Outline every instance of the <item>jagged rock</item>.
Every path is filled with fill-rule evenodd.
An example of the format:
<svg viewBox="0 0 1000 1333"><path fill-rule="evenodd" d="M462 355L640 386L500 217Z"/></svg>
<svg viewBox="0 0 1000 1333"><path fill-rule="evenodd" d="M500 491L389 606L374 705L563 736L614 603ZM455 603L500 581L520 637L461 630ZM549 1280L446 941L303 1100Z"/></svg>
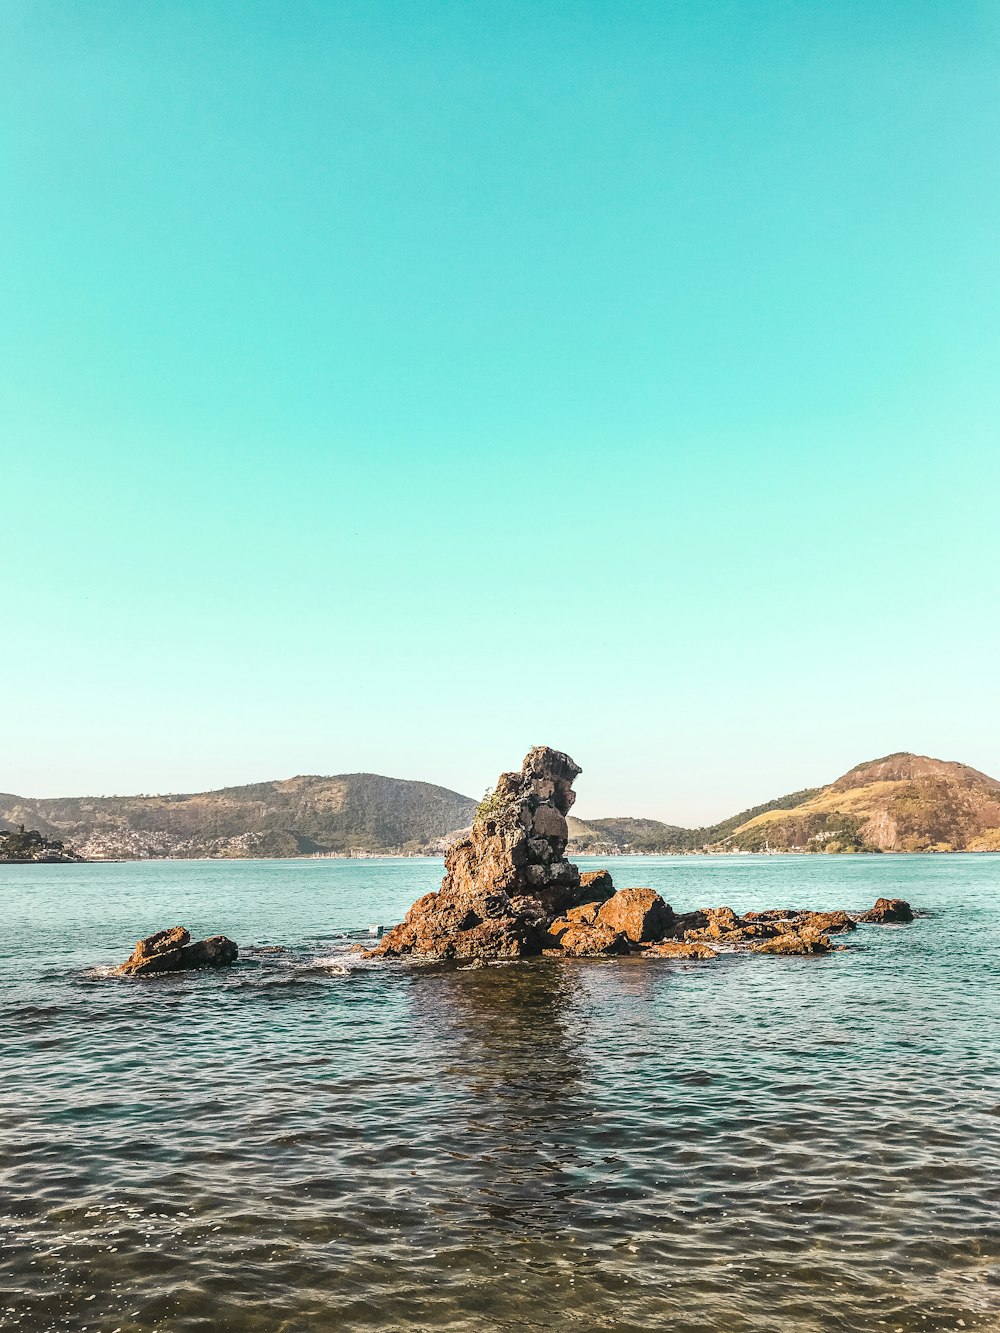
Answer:
<svg viewBox="0 0 1000 1333"><path fill-rule="evenodd" d="M571 785L581 770L567 754L545 747L534 747L525 758L520 773L502 773L494 789L479 807L469 836L454 845L447 854L441 889L416 901L401 925L388 932L369 956L414 955L439 958L516 957L539 954L551 941L548 930L554 919L578 902L580 879L578 868L565 858L568 831L565 817L576 798Z"/></svg>
<svg viewBox="0 0 1000 1333"><path fill-rule="evenodd" d="M559 936L559 943L564 954L576 957L626 954L630 952L629 941L623 933L599 921L594 925L578 924L570 924Z"/></svg>
<svg viewBox="0 0 1000 1333"><path fill-rule="evenodd" d="M596 921L602 904L598 901L594 901L570 908L566 912L566 917L571 923L593 925Z"/></svg>
<svg viewBox="0 0 1000 1333"><path fill-rule="evenodd" d="M851 931L856 928L855 921L842 909L832 911L807 911L799 914L799 918L804 924L821 932L828 933L837 933Z"/></svg>
<svg viewBox="0 0 1000 1333"><path fill-rule="evenodd" d="M690 942L712 941L732 947L761 939L768 939L790 928L781 916L770 913L749 913L743 918L737 916L729 906L705 909L697 913L689 914L684 918L685 925L692 917L705 923L683 931L683 940Z"/></svg>
<svg viewBox="0 0 1000 1333"><path fill-rule="evenodd" d="M751 950L756 953L790 955L804 955L830 952L833 946L828 936L819 931L804 927L798 931L788 930L774 937L750 945Z"/></svg>
<svg viewBox="0 0 1000 1333"><path fill-rule="evenodd" d="M767 909L762 911L747 911L742 918L742 922L779 921L789 920L799 917L802 913L794 909Z"/></svg>
<svg viewBox="0 0 1000 1333"><path fill-rule="evenodd" d="M606 870L600 870L580 873L579 887L576 896L578 904L602 903L614 895L615 891L611 874Z"/></svg>
<svg viewBox="0 0 1000 1333"><path fill-rule="evenodd" d="M649 945L642 950L643 955L651 957L659 957L689 959L715 959L719 957L718 952L706 944L694 941L676 940L672 939Z"/></svg>
<svg viewBox="0 0 1000 1333"><path fill-rule="evenodd" d="M713 923L703 929L689 930L684 933L683 939L690 942L707 941L732 946L760 939L768 939L794 928L790 923L763 921L744 924L737 920L729 930L718 923Z"/></svg>
<svg viewBox="0 0 1000 1333"><path fill-rule="evenodd" d="M674 922L674 914L671 907L651 888L626 888L619 891L601 905L597 917L597 923L605 925L623 933L627 938L635 943L649 942L660 939L670 930Z"/></svg>
<svg viewBox="0 0 1000 1333"><path fill-rule="evenodd" d="M705 911L699 910L675 914L674 922L669 934L672 939L683 940L688 932L705 929L708 924L708 917Z"/></svg>
<svg viewBox="0 0 1000 1333"><path fill-rule="evenodd" d="M879 898L871 909L856 918L858 922L872 924L908 923L913 921L913 912L909 904L905 900L897 898Z"/></svg>
<svg viewBox="0 0 1000 1333"><path fill-rule="evenodd" d="M213 966L225 966L235 962L238 956L238 946L225 936L217 936L190 943L190 933L182 927L173 927L156 933L137 942L134 952L127 961L114 970L116 975L135 976Z"/></svg>
<svg viewBox="0 0 1000 1333"><path fill-rule="evenodd" d="M594 926L597 921L599 911L601 906L601 902L590 902L567 909L564 915L553 921L548 929L548 943L558 942L562 934L569 928L575 926Z"/></svg>
<svg viewBox="0 0 1000 1333"><path fill-rule="evenodd" d="M756 912L752 911L745 913L741 919L743 925L749 924L772 923L780 930L788 928L795 929L803 925L828 933L837 933L855 929L855 921L844 911L839 909L831 911L820 911L797 909L769 909L765 911Z"/></svg>
<svg viewBox="0 0 1000 1333"><path fill-rule="evenodd" d="M704 914L707 919L706 926L707 931L716 937L731 931L739 926L740 920L730 906L721 906L717 908L704 909Z"/></svg>

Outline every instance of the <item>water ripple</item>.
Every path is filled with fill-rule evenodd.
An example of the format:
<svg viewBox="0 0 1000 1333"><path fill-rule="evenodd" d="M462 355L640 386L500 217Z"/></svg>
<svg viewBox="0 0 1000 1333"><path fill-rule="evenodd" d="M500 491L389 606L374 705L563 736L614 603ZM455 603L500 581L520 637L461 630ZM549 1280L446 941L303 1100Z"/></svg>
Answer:
<svg viewBox="0 0 1000 1333"><path fill-rule="evenodd" d="M68 909L58 867L1 889L15 925L1 946L4 1097L0 1112L0 1328L30 1330L433 1330L656 1329L772 1333L1000 1329L1000 1098L997 857L639 861L618 878L655 884L679 908L730 900L739 910L786 901L857 907L894 892L933 909L906 930L858 930L843 953L822 959L728 958L707 966L629 960L461 969L372 964L355 951L370 919L392 920L436 878L428 862L73 867L76 898ZM235 969L130 984L107 974L143 924L175 920L181 900L191 927L247 940Z"/></svg>

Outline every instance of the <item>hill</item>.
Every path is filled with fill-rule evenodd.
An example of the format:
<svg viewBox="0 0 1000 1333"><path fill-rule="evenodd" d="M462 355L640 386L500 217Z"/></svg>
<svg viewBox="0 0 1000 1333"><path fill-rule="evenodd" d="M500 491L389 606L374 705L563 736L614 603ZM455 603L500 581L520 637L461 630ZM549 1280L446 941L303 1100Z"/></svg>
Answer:
<svg viewBox="0 0 1000 1333"><path fill-rule="evenodd" d="M650 853L670 854L705 850L724 845L731 834L756 816L769 811L790 809L815 794L819 789L805 789L749 809L711 826L686 828L653 820L624 817L582 821L573 817L568 820L570 831L570 850L578 855L595 854Z"/></svg>
<svg viewBox="0 0 1000 1333"><path fill-rule="evenodd" d="M1000 782L966 765L903 752L861 764L787 811L764 811L734 828L727 842L735 850L870 851L918 852L1000 850Z"/></svg>
<svg viewBox="0 0 1000 1333"><path fill-rule="evenodd" d="M626 818L586 820L570 819L571 851L580 854L677 853L692 851L739 852L795 851L810 852L853 852L1000 851L1000 782L964 764L902 752L858 765L827 786L799 791L739 813L713 826L688 829L655 821Z"/></svg>
<svg viewBox="0 0 1000 1333"><path fill-rule="evenodd" d="M30 827L46 838L66 842L85 857L139 859L166 857L277 857L326 852L402 852L439 851L447 834L471 821L477 801L433 784L362 773L328 777L303 776L203 793L182 795L35 799L0 794L0 827Z"/></svg>
<svg viewBox="0 0 1000 1333"><path fill-rule="evenodd" d="M25 826L90 858L282 857L330 852L441 854L450 840L470 824L478 802L454 791L426 783L362 773L328 777L307 776L185 795L35 799L0 794L0 831ZM798 791L740 812L714 825L690 829L655 820L626 817L569 820L570 855L644 853L804 851L1000 851L1000 782L965 765L904 752L861 764L827 786Z"/></svg>
<svg viewBox="0 0 1000 1333"><path fill-rule="evenodd" d="M54 863L75 862L83 859L71 851L66 849L61 841L47 839L36 830L25 830L23 826L15 830L0 830L0 863L24 864L29 863Z"/></svg>

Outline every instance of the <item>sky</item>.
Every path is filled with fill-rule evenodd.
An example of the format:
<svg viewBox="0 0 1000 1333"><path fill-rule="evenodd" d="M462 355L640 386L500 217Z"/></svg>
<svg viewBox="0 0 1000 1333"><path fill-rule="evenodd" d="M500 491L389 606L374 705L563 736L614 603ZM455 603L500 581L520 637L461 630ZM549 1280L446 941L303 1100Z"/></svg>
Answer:
<svg viewBox="0 0 1000 1333"><path fill-rule="evenodd" d="M305 773L371 771L431 781L477 796L534 743L566 749L582 767L577 812L703 823L905 748L1000 772L998 541L1000 385L1000 5L969 0L546 0L292 0L7 0L0 10L0 699L0 790L38 796L198 790Z"/></svg>

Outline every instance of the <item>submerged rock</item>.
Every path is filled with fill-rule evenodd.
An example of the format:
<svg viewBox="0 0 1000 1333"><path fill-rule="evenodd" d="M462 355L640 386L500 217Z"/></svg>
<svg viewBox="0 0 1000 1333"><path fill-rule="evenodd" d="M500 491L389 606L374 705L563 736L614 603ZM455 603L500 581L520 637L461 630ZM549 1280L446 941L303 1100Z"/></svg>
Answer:
<svg viewBox="0 0 1000 1333"><path fill-rule="evenodd" d="M718 959L719 953L707 944L691 940L680 940L672 939L649 945L642 950L644 956L699 960Z"/></svg>
<svg viewBox="0 0 1000 1333"><path fill-rule="evenodd" d="M221 935L194 942L190 942L190 933L183 927L174 927L157 932L137 942L134 952L127 961L115 969L115 975L134 976L208 967L226 966L236 961L238 954L238 947L235 942Z"/></svg>
<svg viewBox="0 0 1000 1333"><path fill-rule="evenodd" d="M764 954L804 955L830 952L833 946L828 936L817 930L804 927L800 931L788 930L772 938L751 944L752 952Z"/></svg>
<svg viewBox="0 0 1000 1333"><path fill-rule="evenodd" d="M906 923L913 922L913 912L908 902L899 898L879 898L871 909L857 917L857 922L871 924L883 924Z"/></svg>

